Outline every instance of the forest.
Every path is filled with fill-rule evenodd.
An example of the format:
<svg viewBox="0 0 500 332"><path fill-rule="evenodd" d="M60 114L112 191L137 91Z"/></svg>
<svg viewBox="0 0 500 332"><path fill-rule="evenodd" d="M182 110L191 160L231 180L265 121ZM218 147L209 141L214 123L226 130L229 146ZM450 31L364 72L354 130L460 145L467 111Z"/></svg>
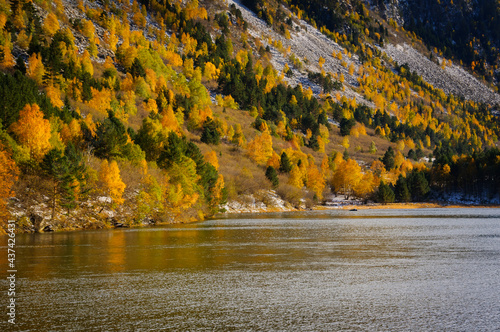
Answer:
<svg viewBox="0 0 500 332"><path fill-rule="evenodd" d="M9 219L16 219L20 231L39 231L48 224L52 229L103 228L119 223L129 225L198 221L224 211L227 202L257 200L272 205L267 194L274 193L292 210L324 204L336 194L358 202L404 202L441 201L456 195L479 203L498 202L500 193L499 106L448 94L432 86L407 65L393 62L379 49L397 33L404 39L421 31L415 23L411 33L375 15L359 0L347 8L334 1L242 1L282 40L294 39L304 19L344 50L329 52L356 83L348 83L343 73L325 71L327 59L299 59L283 46L282 41L248 32L252 28L238 6L220 1L188 1L152 0L132 1L0 0L0 211L3 228ZM428 42L424 31L418 42L450 52L446 44ZM277 54L285 54L287 61L282 71L272 66ZM308 80L294 86L288 82L300 73ZM346 95L346 86L353 87L361 99ZM466 55L455 55L470 62Z"/></svg>

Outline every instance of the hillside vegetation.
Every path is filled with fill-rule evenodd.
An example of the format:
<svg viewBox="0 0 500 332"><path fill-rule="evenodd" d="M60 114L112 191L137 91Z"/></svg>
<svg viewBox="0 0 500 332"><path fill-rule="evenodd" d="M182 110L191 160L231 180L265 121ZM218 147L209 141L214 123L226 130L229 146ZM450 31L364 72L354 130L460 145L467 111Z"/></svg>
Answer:
<svg viewBox="0 0 500 332"><path fill-rule="evenodd" d="M429 52L429 45L417 34L405 30L394 20L384 21L381 11L371 11L364 2L308 1L166 1L162 0L124 1L12 1L0 0L0 210L3 221L15 217L21 230L37 231L47 224L58 229L107 227L116 222L130 224L200 220L223 210L228 202L250 205L260 202L267 208L303 208L328 202L334 194L365 201L394 202L453 199L486 203L499 202L500 170L498 95L475 71L467 72L438 48Z"/></svg>

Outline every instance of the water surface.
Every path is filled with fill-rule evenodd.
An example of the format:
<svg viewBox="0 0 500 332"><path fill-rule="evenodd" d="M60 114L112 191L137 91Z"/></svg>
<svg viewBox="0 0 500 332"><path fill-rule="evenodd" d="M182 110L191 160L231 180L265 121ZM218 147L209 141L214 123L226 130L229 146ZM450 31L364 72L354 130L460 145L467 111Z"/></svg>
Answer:
<svg viewBox="0 0 500 332"><path fill-rule="evenodd" d="M118 331L189 330L330 331L343 330L368 331L500 331L500 209L472 209L440 209L333 211L231 216L201 223L148 228L17 235L18 305L16 331L86 331L97 330ZM7 271L5 254L0 259L0 271ZM3 253L6 247L6 238L0 238ZM6 304L6 294L2 293L0 300Z"/></svg>

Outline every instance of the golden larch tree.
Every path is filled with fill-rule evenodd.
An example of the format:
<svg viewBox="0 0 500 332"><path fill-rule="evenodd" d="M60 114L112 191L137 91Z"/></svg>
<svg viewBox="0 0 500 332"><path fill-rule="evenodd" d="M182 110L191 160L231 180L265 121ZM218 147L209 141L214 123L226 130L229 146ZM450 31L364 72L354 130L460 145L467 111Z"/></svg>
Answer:
<svg viewBox="0 0 500 332"><path fill-rule="evenodd" d="M256 136L253 140L248 143L247 149L247 153L249 157L259 164L265 164L272 155L273 153L272 142L272 138L268 130L264 130L260 135Z"/></svg>
<svg viewBox="0 0 500 332"><path fill-rule="evenodd" d="M122 197L126 187L125 183L121 180L120 171L118 165L113 159L109 164L107 160L102 160L99 176L101 182L106 193L110 196L114 203L118 205L122 204L125 201Z"/></svg>
<svg viewBox="0 0 500 332"><path fill-rule="evenodd" d="M348 196L352 193L354 189L361 179L361 168L354 159L349 159L340 164L334 174L332 179L332 183L336 191Z"/></svg>
<svg viewBox="0 0 500 332"><path fill-rule="evenodd" d="M266 166L271 166L277 170L278 170L280 166L280 162L281 158L280 157L277 153L273 151L272 155L268 160Z"/></svg>
<svg viewBox="0 0 500 332"><path fill-rule="evenodd" d="M307 187L313 191L318 199L318 200L322 200L323 198L323 192L326 185L326 181L321 172L312 162L307 169Z"/></svg>
<svg viewBox="0 0 500 332"><path fill-rule="evenodd" d="M219 174L217 180L215 184L211 189L211 196L210 207L211 213L215 213L219 211L219 206L222 202L224 197L224 179L222 174Z"/></svg>
<svg viewBox="0 0 500 332"><path fill-rule="evenodd" d="M43 25L43 29L48 36L53 36L60 28L60 26L56 15L52 13L49 13L45 19Z"/></svg>
<svg viewBox="0 0 500 332"><path fill-rule="evenodd" d="M56 108L61 108L64 106L64 102L61 99L61 92L58 87L57 87L53 85L50 85L46 87L46 94L47 96L50 100L53 106L58 107Z"/></svg>
<svg viewBox="0 0 500 332"><path fill-rule="evenodd" d="M36 160L41 160L46 153L50 150L51 146L49 141L51 137L51 126L49 120L44 119L42 112L37 104L27 104L20 112L20 116L18 121L11 125L11 130L17 137L19 142L30 150L30 156Z"/></svg>
<svg viewBox="0 0 500 332"><path fill-rule="evenodd" d="M375 177L373 173L368 171L364 173L361 179L355 187L353 188L356 195L357 196L361 198L366 198L367 195L373 192L379 181L377 182L378 179Z"/></svg>
<svg viewBox="0 0 500 332"><path fill-rule="evenodd" d="M300 189L302 188L304 184L301 170L299 166L296 166L291 170L289 179L288 180L288 184Z"/></svg>
<svg viewBox="0 0 500 332"><path fill-rule="evenodd" d="M219 163L216 152L212 150L212 151L207 152L204 156L205 160L210 164L217 170L219 169Z"/></svg>
<svg viewBox="0 0 500 332"><path fill-rule="evenodd" d="M178 120L174 113L172 105L168 105L164 111L160 114L162 115L161 122L162 126L169 131L173 131L179 134L182 133Z"/></svg>
<svg viewBox="0 0 500 332"><path fill-rule="evenodd" d="M10 41L10 35L7 36L9 37L5 40L4 45L0 45L0 50L2 54L3 52L3 58L1 62L0 63L0 67L3 69L8 69L12 68L15 64L14 58L11 52L11 47L12 45Z"/></svg>
<svg viewBox="0 0 500 332"><path fill-rule="evenodd" d="M29 57L28 61L27 76L37 82L37 84L41 85L43 81L43 76L45 72L45 68L42 62L42 56L39 54L34 53Z"/></svg>

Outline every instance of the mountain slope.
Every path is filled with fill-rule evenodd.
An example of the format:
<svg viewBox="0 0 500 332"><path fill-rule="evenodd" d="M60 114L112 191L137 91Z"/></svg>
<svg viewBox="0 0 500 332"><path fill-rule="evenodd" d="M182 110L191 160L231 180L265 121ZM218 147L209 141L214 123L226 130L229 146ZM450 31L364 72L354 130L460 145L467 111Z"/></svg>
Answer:
<svg viewBox="0 0 500 332"><path fill-rule="evenodd" d="M297 208L330 202L332 194L375 201L441 199L459 193L463 198L493 203L498 200L500 153L498 149L499 121L494 110L500 96L460 67L442 59L438 52L428 53L422 39L398 26L393 20L387 22L360 2L314 1L267 2L263 1L174 1L69 1L5 2L0 7L0 120L0 152L6 166L0 178L6 189L1 196L1 213L12 212L22 229L37 230L50 223L54 228L109 227L116 219L131 224L198 220L216 213L224 206Z"/></svg>

